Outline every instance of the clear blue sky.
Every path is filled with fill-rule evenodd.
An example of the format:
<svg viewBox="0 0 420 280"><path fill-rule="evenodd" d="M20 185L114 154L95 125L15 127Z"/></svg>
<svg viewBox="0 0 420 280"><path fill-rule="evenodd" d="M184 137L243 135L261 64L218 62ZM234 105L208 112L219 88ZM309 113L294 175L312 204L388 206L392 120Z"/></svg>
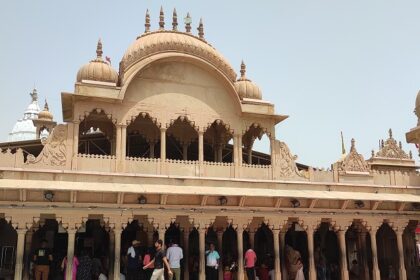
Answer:
<svg viewBox="0 0 420 280"><path fill-rule="evenodd" d="M372 148L377 149L379 139L386 138L388 129L393 128L395 139L403 141L404 149L412 149L416 159L419 159L413 145L405 144L405 133L417 123L413 113L415 98L420 86L420 1L374 0L357 0L231 1L85 1L28 0L24 1L3 1L0 11L0 83L1 100L0 107L0 140L6 140L9 132L29 102L29 93L35 83L42 100L46 97L57 121L61 121L61 91L73 91L77 70L95 56L96 41L101 37L104 45L104 54L112 58L113 64L117 66L126 49L144 29L144 14L147 7L151 12L152 29L157 29L159 9L162 4L167 15L166 20L169 29L171 10L176 7L180 19L189 11L193 18L194 33L200 16L204 18L206 39L226 57L238 71L242 57L247 64L248 76L261 87L264 99L275 103L277 113L290 115L290 118L276 127L277 138L286 142L302 163L320 167L328 167L340 157L340 130L344 133L347 150L351 137L355 138L358 151L368 157Z"/></svg>

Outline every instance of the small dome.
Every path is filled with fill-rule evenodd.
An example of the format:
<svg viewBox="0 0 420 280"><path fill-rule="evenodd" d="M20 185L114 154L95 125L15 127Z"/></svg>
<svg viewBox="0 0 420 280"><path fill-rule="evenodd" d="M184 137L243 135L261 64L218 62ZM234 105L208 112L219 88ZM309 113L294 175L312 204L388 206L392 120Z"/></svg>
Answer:
<svg viewBox="0 0 420 280"><path fill-rule="evenodd" d="M77 82L81 82L84 80L98 81L102 82L117 83L118 81L118 75L117 71L112 68L110 64L104 61L102 57L102 44L99 39L97 46L96 54L97 52L97 58L91 61L80 68L77 74Z"/></svg>
<svg viewBox="0 0 420 280"><path fill-rule="evenodd" d="M262 95L261 91L257 85L250 80L246 78L245 74L246 72L246 66L243 61L241 64L241 77L235 83L235 88L238 94L241 99L247 98L252 99L257 99L261 100L262 99Z"/></svg>
<svg viewBox="0 0 420 280"><path fill-rule="evenodd" d="M49 110L48 104L46 100L45 102L44 109L40 112L39 112L38 116L38 120L51 121L53 120L53 115Z"/></svg>

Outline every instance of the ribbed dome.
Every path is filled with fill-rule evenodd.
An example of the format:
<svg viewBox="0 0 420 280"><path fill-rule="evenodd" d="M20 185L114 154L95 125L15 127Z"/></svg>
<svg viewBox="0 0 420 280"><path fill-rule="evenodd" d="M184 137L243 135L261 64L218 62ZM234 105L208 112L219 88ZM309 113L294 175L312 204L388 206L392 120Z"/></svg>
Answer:
<svg viewBox="0 0 420 280"><path fill-rule="evenodd" d="M172 30L170 31L160 30L153 32L148 32L138 37L136 41L128 48L124 55L120 64L121 72L124 72L137 62L154 54L172 51L182 53L193 55L205 60L214 66L222 72L233 82L236 80L236 73L230 65L222 55L202 38L197 37L191 34Z"/></svg>
<svg viewBox="0 0 420 280"><path fill-rule="evenodd" d="M45 102L44 109L40 112L39 112L38 116L38 120L51 121L53 120L53 115L49 110L48 104L46 100Z"/></svg>
<svg viewBox="0 0 420 280"><path fill-rule="evenodd" d="M257 99L261 100L262 99L262 95L261 91L257 85L250 80L246 78L245 74L246 72L246 66L243 61L241 64L241 77L235 83L235 88L238 94L241 99L247 98L252 99Z"/></svg>
<svg viewBox="0 0 420 280"><path fill-rule="evenodd" d="M80 68L77 74L77 82L81 82L84 80L98 81L102 82L117 83L118 81L118 75L117 71L113 69L109 63L105 62L102 58L102 44L99 39L97 47L97 58L91 61Z"/></svg>

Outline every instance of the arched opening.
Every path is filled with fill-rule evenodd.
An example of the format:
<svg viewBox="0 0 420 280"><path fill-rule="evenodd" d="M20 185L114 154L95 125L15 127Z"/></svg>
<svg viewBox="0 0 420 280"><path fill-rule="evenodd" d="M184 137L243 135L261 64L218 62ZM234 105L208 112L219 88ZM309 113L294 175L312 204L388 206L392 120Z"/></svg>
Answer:
<svg viewBox="0 0 420 280"><path fill-rule="evenodd" d="M15 263L16 257L17 235L16 231L9 222L2 218L0 218L0 254L1 252L0 259L0 279L13 279L14 275Z"/></svg>
<svg viewBox="0 0 420 280"><path fill-rule="evenodd" d="M233 146L228 144L233 137L233 136L229 129L229 126L220 120L216 120L208 127L204 134L204 160L211 162L233 162Z"/></svg>
<svg viewBox="0 0 420 280"><path fill-rule="evenodd" d="M30 268L29 273L30 279L35 279L34 276L36 261L34 264L34 255L41 246L42 241L46 241L47 247L52 254L53 259L49 267L49 279L54 279L60 276L62 272L61 268L61 264L64 258L67 254L67 249L68 235L65 229L54 219L48 218L40 221L40 227L33 233L32 238L31 247L29 257L31 263L29 266Z"/></svg>
<svg viewBox="0 0 420 280"><path fill-rule="evenodd" d="M265 165L270 165L271 163L270 144L270 140L265 130L261 126L257 124L252 124L248 129L242 137L243 153L242 157L244 162L248 164Z"/></svg>
<svg viewBox="0 0 420 280"><path fill-rule="evenodd" d="M108 276L110 266L112 265L110 258L110 241L108 232L105 229L102 223L101 219L90 218L85 222L81 228L77 231L75 239L75 256L88 255L92 260L92 275L97 278L101 272Z"/></svg>
<svg viewBox="0 0 420 280"><path fill-rule="evenodd" d="M173 222L170 225L167 229L165 233L165 243L167 246L168 247L172 244L176 244L180 245L181 243L181 233L180 228L178 223Z"/></svg>
<svg viewBox="0 0 420 280"><path fill-rule="evenodd" d="M183 160L198 160L198 133L194 127L193 122L184 117L180 117L175 120L167 130L166 135L167 139L166 144L167 146L166 155L168 159Z"/></svg>
<svg viewBox="0 0 420 280"><path fill-rule="evenodd" d="M345 234L346 244L347 260L349 272L349 279L362 280L367 280L372 278L372 256L370 235L367 233L366 229L363 225L360 220L355 220L349 228Z"/></svg>
<svg viewBox="0 0 420 280"><path fill-rule="evenodd" d="M229 226L224 232L222 236L222 248L218 248L221 253L221 258L222 262L221 263L224 270L226 267L230 268L234 262L237 263L238 256L237 251L237 234L235 230L232 226Z"/></svg>
<svg viewBox="0 0 420 280"><path fill-rule="evenodd" d="M314 257L317 274L317 279L327 279L336 280L340 279L340 263L339 265L340 256L339 252L340 252L337 235L331 228L329 222L322 222L317 230L314 234Z"/></svg>
<svg viewBox="0 0 420 280"><path fill-rule="evenodd" d="M418 250L420 247L417 247L416 240L416 234L415 232L419 222L415 220L411 220L405 229L403 235L403 246L405 266L407 274L407 280L414 280L418 279L418 267L420 267L420 253Z"/></svg>
<svg viewBox="0 0 420 280"><path fill-rule="evenodd" d="M273 234L270 228L264 223L262 223L255 233L254 240L254 246L257 257L256 268L257 266L257 277L264 279L268 274L270 270L274 269L274 243Z"/></svg>
<svg viewBox="0 0 420 280"><path fill-rule="evenodd" d="M382 279L398 279L399 255L397 244L397 239L396 235L394 231L387 223L383 223L377 232L376 237L377 244L378 262L380 273Z"/></svg>
<svg viewBox="0 0 420 280"><path fill-rule="evenodd" d="M309 261L308 248L308 241L306 232L299 223L293 222L290 227L286 233L285 238L285 256L286 266L288 273L289 279L295 279L298 268L297 262L300 258L303 265L305 277L305 279L309 279L308 276Z"/></svg>
<svg viewBox="0 0 420 280"><path fill-rule="evenodd" d="M116 131L115 126L112 121L110 115L107 115L104 111L100 109L96 109L91 112L79 125L79 148L78 150L79 154L111 155L115 155L116 149Z"/></svg>
<svg viewBox="0 0 420 280"><path fill-rule="evenodd" d="M200 263L199 256L199 234L198 230L195 228L190 232L189 237L189 260L188 258L189 265L188 263L189 271L189 279L192 280L198 280L199 278L199 261Z"/></svg>
<svg viewBox="0 0 420 280"><path fill-rule="evenodd" d="M156 124L148 114L144 113L140 113L127 127L126 148L126 154L128 157L149 158L158 158L160 150L158 143L160 142L160 130Z"/></svg>

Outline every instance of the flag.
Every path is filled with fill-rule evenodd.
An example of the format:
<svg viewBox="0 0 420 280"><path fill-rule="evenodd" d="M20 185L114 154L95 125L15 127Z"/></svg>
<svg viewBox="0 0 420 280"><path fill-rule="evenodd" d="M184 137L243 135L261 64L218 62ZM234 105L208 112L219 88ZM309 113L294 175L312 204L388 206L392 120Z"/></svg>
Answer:
<svg viewBox="0 0 420 280"><path fill-rule="evenodd" d="M108 63L109 62L110 65L111 63L111 58L107 56L106 55L105 59Z"/></svg>

